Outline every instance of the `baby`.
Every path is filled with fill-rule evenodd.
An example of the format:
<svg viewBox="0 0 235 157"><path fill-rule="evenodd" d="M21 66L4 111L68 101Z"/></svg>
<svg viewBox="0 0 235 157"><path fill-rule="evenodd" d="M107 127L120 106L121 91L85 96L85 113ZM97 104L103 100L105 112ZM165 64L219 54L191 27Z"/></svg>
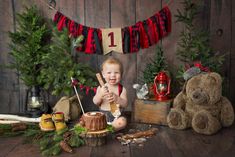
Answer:
<svg viewBox="0 0 235 157"><path fill-rule="evenodd" d="M101 66L101 70L104 80L105 78L106 83L103 87L98 86L96 94L93 99L94 104L98 105L100 109L100 111L104 113L106 115L107 121L108 123L112 124L113 127L115 131L117 131L125 128L127 121L125 117L120 116L116 116L111 113L111 109L110 104L115 104L118 109L126 107L128 103L127 96L127 92L126 90L120 83L123 71L123 69L122 65L120 61L112 57L111 57L106 60L105 60Z"/></svg>

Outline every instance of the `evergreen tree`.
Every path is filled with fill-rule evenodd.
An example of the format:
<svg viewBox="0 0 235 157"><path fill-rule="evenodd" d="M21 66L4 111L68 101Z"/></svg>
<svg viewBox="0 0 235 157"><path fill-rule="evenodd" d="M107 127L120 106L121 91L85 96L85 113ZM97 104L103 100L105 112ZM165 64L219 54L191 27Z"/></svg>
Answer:
<svg viewBox="0 0 235 157"><path fill-rule="evenodd" d="M46 25L45 21L35 6L29 8L26 7L24 12L20 14L18 13L16 17L17 27L16 32L9 32L9 36L11 40L11 42L9 45L11 49L10 55L13 57L13 61L9 67L13 69L16 69L19 74L20 79L22 79L26 85L30 87L35 86L40 86L41 82L38 79L42 66L41 60L43 56L47 54L49 49L48 42L48 37L50 37L50 29Z"/></svg>
<svg viewBox="0 0 235 157"><path fill-rule="evenodd" d="M192 0L184 0L183 3L184 7L183 11L177 10L178 14L176 15L177 21L178 22L180 22L184 24L184 28L180 35L180 40L178 43L179 47L177 50L177 55L180 60L186 64L191 66L195 61L199 61L201 62L203 66L210 67L208 68L212 71L219 72L224 60L224 55L220 55L213 52L209 45L209 33L203 30L198 30L200 29L196 28L193 22L198 13L199 7L197 4L192 2ZM183 65L179 71L179 75L182 77L182 73L184 72Z"/></svg>
<svg viewBox="0 0 235 157"><path fill-rule="evenodd" d="M41 79L44 81L46 90L47 89L52 89L52 94L55 95L63 94L68 95L68 96L72 94L73 90L72 86L71 85L71 77L75 78L79 81L78 84L87 86L92 87L97 86L97 83L94 70L86 64L82 63L77 63L77 58L75 54L74 56L72 52L73 50L73 46L72 41L75 39L70 38L69 35L68 31L66 28L61 31L58 31L57 27L54 27L53 30L51 44L50 49L50 53L49 53L43 57L43 63L45 67L42 71ZM77 46L80 43L76 43Z"/></svg>
<svg viewBox="0 0 235 157"><path fill-rule="evenodd" d="M163 52L162 47L158 46L157 47L155 53L155 55L153 59L150 59L150 61L146 66L145 70L143 72L143 77L144 83L151 84L154 82L154 79L158 72L167 70L167 65L165 57L163 56Z"/></svg>

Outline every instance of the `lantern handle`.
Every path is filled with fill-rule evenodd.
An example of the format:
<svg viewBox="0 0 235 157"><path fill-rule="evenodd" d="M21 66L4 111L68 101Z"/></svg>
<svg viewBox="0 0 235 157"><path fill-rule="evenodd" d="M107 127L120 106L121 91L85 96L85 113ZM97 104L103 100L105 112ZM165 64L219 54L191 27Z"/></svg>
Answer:
<svg viewBox="0 0 235 157"><path fill-rule="evenodd" d="M168 93L167 91L166 95L170 94L170 90L171 80L169 77L168 89Z"/></svg>
<svg viewBox="0 0 235 157"><path fill-rule="evenodd" d="M157 76L156 74L154 81L155 90L158 95L160 94L157 89L156 80Z"/></svg>

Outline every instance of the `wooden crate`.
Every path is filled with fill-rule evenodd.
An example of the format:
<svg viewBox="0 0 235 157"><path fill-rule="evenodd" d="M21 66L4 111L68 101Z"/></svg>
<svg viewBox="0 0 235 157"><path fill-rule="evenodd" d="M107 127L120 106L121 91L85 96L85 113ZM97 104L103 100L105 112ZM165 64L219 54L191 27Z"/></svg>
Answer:
<svg viewBox="0 0 235 157"><path fill-rule="evenodd" d="M161 102L153 100L141 100L137 99L135 100L134 109L134 121L137 122L153 124L166 125L167 125L166 118L170 110L172 100Z"/></svg>

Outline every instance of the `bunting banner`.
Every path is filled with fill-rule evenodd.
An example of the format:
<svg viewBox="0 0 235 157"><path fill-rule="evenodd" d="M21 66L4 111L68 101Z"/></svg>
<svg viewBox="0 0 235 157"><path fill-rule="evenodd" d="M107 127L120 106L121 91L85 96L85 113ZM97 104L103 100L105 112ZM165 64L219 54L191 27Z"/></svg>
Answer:
<svg viewBox="0 0 235 157"><path fill-rule="evenodd" d="M132 53L137 52L141 49L147 48L157 43L161 39L166 36L171 32L171 13L168 7L166 6L152 16L145 20L137 22L136 24L122 28L110 28L104 29L88 27L78 23L70 19L58 11L57 12L54 17L54 21L57 25L58 30L62 30L63 28L67 28L70 34L75 38L81 35L85 36L83 42L82 40L81 46L76 49L83 52L90 54L106 54L112 51L120 52L125 54L126 53Z"/></svg>

